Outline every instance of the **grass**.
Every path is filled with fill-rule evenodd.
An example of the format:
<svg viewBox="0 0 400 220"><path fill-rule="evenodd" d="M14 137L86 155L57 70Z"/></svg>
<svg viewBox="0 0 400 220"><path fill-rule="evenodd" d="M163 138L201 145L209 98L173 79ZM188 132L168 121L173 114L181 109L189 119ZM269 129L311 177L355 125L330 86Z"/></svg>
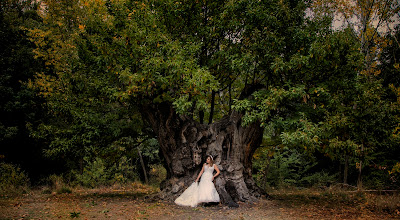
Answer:
<svg viewBox="0 0 400 220"><path fill-rule="evenodd" d="M271 199L286 207L295 208L307 207L310 209L314 208L318 209L333 210L344 210L356 212L362 210L366 210L370 212L377 212L394 216L400 217L400 194L397 192L390 194L378 194L369 192L357 191L352 191L337 189L303 189L299 190L295 189L285 189L281 190L270 191Z"/></svg>
<svg viewBox="0 0 400 220"><path fill-rule="evenodd" d="M374 210L381 212L394 213L399 215L400 217L400 196L397 192L397 194L389 195L377 195L369 194L365 197L368 203L366 205L369 209Z"/></svg>
<svg viewBox="0 0 400 220"><path fill-rule="evenodd" d="M177 219L188 219L189 216L196 219L213 219L215 211L229 219L353 219L357 218L364 219L394 219L400 217L399 209L400 199L399 194L380 194L332 189L300 189L270 190L270 199L263 199L253 204L241 202L239 207L235 209L228 209L222 205L209 207L201 206L194 208L177 206L172 202L149 200L147 195L160 191L148 185L137 183L124 184L92 189L76 187L71 189L72 193L59 194L53 191L50 195L42 192L49 188L41 188L29 194L20 197L5 199L0 199L0 219L24 218L31 219L83 219L87 218L144 219L155 219L173 215Z"/></svg>
<svg viewBox="0 0 400 220"><path fill-rule="evenodd" d="M93 197L102 198L130 198L132 199L141 198L149 194L145 193L139 192L95 192L95 193L84 195L86 196L81 196L84 198L89 198Z"/></svg>

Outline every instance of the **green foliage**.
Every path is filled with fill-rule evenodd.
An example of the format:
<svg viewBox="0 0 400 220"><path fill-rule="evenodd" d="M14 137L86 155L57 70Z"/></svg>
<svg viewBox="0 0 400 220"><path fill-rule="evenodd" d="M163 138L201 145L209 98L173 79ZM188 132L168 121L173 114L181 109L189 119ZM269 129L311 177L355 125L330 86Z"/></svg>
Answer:
<svg viewBox="0 0 400 220"><path fill-rule="evenodd" d="M395 35L386 37L392 41L389 47L382 49L381 65L365 69L366 57L360 51L362 46L350 29L332 31L332 16L306 16L306 10L311 6L309 1L248 0L236 1L196 1L178 2L170 0L150 1L43 0L47 10L33 10L36 6L24 1L1 1L1 43L7 47L1 50L0 66L4 74L0 76L1 101L0 144L6 146L6 159L21 136L30 143L33 137L40 145L29 148L41 153L43 147L46 157L62 161L69 171L73 170L78 183L90 187L134 180L142 170L139 158L140 152L145 162L145 169L149 170L149 165L159 164L158 145L141 114L146 104L164 102L172 103L177 113L188 115L204 123L204 117L209 123L233 111L243 112L242 125L259 122L265 130L263 144L267 148L255 162L255 171L268 171L267 181L271 185L323 185L332 181L335 173L341 172L337 166L326 172L321 161L328 158L343 164L343 156L349 156L351 170L361 163L371 181L368 185L380 187L389 184L390 178L397 174L399 134L399 104L397 43L398 29ZM391 169L389 176L370 167L374 165Z"/></svg>
<svg viewBox="0 0 400 220"><path fill-rule="evenodd" d="M17 166L12 164L1 162L0 163L0 194L3 195L11 195L25 193L28 188L29 184L29 180L27 176L24 171L23 171Z"/></svg>
<svg viewBox="0 0 400 220"><path fill-rule="evenodd" d="M57 194L68 194L72 193L72 190L70 188L66 187L64 187L60 188L58 191L57 189Z"/></svg>
<svg viewBox="0 0 400 220"><path fill-rule="evenodd" d="M62 2L49 0L45 2L49 10L41 16L48 25L39 26L30 30L31 39L37 46L35 54L45 60L48 67L45 71L36 74L35 79L30 81L29 86L45 98L49 115L37 124L29 124L31 135L40 141L48 143L44 151L47 157L64 160L69 169L81 170L79 162L84 159L92 164L98 158L103 158L108 167L111 163L120 166L126 155L134 160L138 159L136 138L141 138L151 131L144 127L140 115L141 100L147 100L146 96L153 101L170 100L175 91L163 94L159 92L174 84L175 76L166 74L170 71L175 72L180 80L180 74L193 75L194 79L184 78L189 81L207 87L201 77L206 76L208 72L198 69L194 72L186 51L181 51L178 43L170 40L156 27L155 14L150 12L148 6L127 1L115 2L73 1ZM154 147L145 148L149 145L144 145L145 157L151 157ZM119 181L126 181L126 175L119 175L115 177ZM98 179L105 174L99 173Z"/></svg>
<svg viewBox="0 0 400 220"><path fill-rule="evenodd" d="M79 218L81 213L82 212L71 212L70 215L71 218Z"/></svg>
<svg viewBox="0 0 400 220"><path fill-rule="evenodd" d="M81 184L86 187L90 187L92 188L103 185L109 185L109 178L111 174L106 168L104 163L102 159L98 158L95 161L91 162L89 161L87 166L84 169L82 174L77 174L76 177L78 183Z"/></svg>
<svg viewBox="0 0 400 220"><path fill-rule="evenodd" d="M383 48L382 54L379 58L381 65L379 66L381 73L379 77L383 79L383 85L389 85L391 84L396 87L400 87L400 83L398 75L400 71L400 59L397 55L400 51L400 45L398 41L400 37L400 25L396 25L396 26L392 33L388 33L386 37L388 44L387 46Z"/></svg>
<svg viewBox="0 0 400 220"><path fill-rule="evenodd" d="M333 175L328 172L324 171L319 171L321 172L317 172L304 177L300 180L300 184L303 185L308 186L312 186L325 187L331 185L336 182L337 182L337 174L333 174Z"/></svg>
<svg viewBox="0 0 400 220"><path fill-rule="evenodd" d="M118 183L127 183L128 181L132 181L136 179L137 177L134 169L130 161L127 157L121 157L118 164L114 164L111 168L111 169L114 173L113 180Z"/></svg>
<svg viewBox="0 0 400 220"><path fill-rule="evenodd" d="M253 162L253 168L259 171L255 176L255 178L259 186L268 188L269 187L282 188L295 186L300 187L327 186L337 181L337 177L335 174L331 174L329 170L321 170L321 166L314 156L311 156L295 149L290 149L286 147L280 149L273 149L263 148L256 154L258 155Z"/></svg>
<svg viewBox="0 0 400 220"><path fill-rule="evenodd" d="M77 184L83 185L83 186L92 188L100 186L104 186L111 185L115 183L127 183L128 180L132 181L136 179L136 174L132 166L129 162L130 162L126 157L122 157L118 164L108 165L102 158L97 158L93 161L85 161L87 165L84 168L82 174L75 174Z"/></svg>
<svg viewBox="0 0 400 220"><path fill-rule="evenodd" d="M44 183L49 186L54 190L56 191L66 186L67 184L64 176L60 175L52 174L53 175L49 175L46 179L45 177Z"/></svg>
<svg viewBox="0 0 400 220"><path fill-rule="evenodd" d="M295 74L302 81L296 80L291 81L282 87L278 87L261 92L254 93L254 98L252 102L241 101L238 110L246 110L245 123L261 120L263 125L266 129L265 138L265 146L271 145L276 146L281 144L287 147L304 150L306 155L311 155L317 152L340 162L344 155L349 155L352 159L351 169L353 170L362 163L363 169L373 164L383 165L392 159L390 152L397 152L396 139L391 135L398 122L396 106L393 99L387 99L388 88L384 88L381 81L377 78L360 74L363 64L363 57L359 50L359 46L349 30L344 30L332 33L327 32L313 42L308 49L307 59L303 58L299 59L300 54L293 56L288 62L277 58L274 69L283 73L291 73L291 68L296 68L290 63L296 63L301 67ZM378 179L388 185L387 178L381 175ZM367 185L373 188L374 184Z"/></svg>
<svg viewBox="0 0 400 220"><path fill-rule="evenodd" d="M18 164L27 172L35 172L35 166L42 170L40 166L42 163L41 148L34 139L30 137L26 125L28 123L34 123L44 116L42 106L44 101L31 89L26 86L27 81L43 68L43 61L39 59L34 59L34 45L29 39L26 29L35 27L41 24L41 19L36 10L38 5L30 0L9 0L0 2L0 104L0 153L5 161ZM37 176L32 175L33 179Z"/></svg>
<svg viewBox="0 0 400 220"><path fill-rule="evenodd" d="M149 184L154 186L159 187L162 181L166 179L167 175L166 169L160 164L150 165L150 170L149 174L150 174L149 180Z"/></svg>

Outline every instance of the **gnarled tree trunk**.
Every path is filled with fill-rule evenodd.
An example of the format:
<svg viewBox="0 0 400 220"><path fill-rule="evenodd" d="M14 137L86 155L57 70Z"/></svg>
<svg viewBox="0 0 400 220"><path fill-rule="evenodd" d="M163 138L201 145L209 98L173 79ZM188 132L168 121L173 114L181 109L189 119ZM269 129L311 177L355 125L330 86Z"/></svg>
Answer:
<svg viewBox="0 0 400 220"><path fill-rule="evenodd" d="M161 192L159 195L161 199L169 200L173 200L179 196L196 178L201 169L202 165L205 161L207 155L212 155L221 172L220 176L215 179L215 185L223 203L232 206L236 206L238 201L254 201L257 197L261 196L261 189L257 187L252 177L252 163L251 159L255 149L261 144L263 131L258 122L245 127L241 125L242 114L235 112L210 125L201 124L188 117L177 114L171 104L167 103L160 103L143 106L142 114L150 124L157 136L161 152L165 160L165 167L167 171L167 178L161 185Z"/></svg>

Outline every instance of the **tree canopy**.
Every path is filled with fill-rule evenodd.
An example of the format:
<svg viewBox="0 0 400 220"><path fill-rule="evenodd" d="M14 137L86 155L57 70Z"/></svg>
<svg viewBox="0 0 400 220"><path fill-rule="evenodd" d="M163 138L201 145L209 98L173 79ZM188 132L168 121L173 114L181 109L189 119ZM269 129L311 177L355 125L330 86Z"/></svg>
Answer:
<svg viewBox="0 0 400 220"><path fill-rule="evenodd" d="M371 170L377 166L385 166L392 171L392 176L398 173L399 133L399 90L398 27L394 28L399 7L394 1L356 1L352 4L340 4L334 1L316 1L300 0L286 1L268 0L264 1L242 0L195 1L149 0L142 1L122 0L41 0L36 11L23 14L34 19L35 23L24 21L23 27L12 26L10 21L16 14L2 5L2 42L19 48L2 50L1 65L5 66L1 89L8 94L2 112L16 112L21 99L25 101L35 96L46 113L35 120L25 119L18 126L2 117L0 141L16 132L15 128L25 126L30 136L43 144L45 156L67 160L71 169L83 171L83 164L106 158L109 163L118 163L123 155L136 155L140 146L151 150L146 156L149 161L157 152L157 145L153 141L156 135L142 115L148 104L169 103L177 113L205 125L217 122L234 111L242 113L241 124L245 126L258 122L264 133L262 147L270 150L256 152L260 158L272 158L274 153L288 147L299 153L310 155L320 154L327 158L358 170L360 178L362 168ZM348 25L338 30L331 28L336 14L343 16ZM23 37L13 39L6 36L21 32ZM379 29L384 25L392 31L385 34ZM9 51L26 52L28 44L30 50L23 56ZM24 86L20 93L10 89ZM23 63L16 58L26 56ZM374 16L380 19L377 26Z"/></svg>

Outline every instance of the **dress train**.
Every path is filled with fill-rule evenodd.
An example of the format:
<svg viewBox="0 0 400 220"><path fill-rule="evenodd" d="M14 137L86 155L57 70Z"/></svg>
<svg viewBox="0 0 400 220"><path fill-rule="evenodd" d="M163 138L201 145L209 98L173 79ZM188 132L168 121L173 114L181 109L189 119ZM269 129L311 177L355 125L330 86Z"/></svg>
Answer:
<svg viewBox="0 0 400 220"><path fill-rule="evenodd" d="M206 165L204 167L204 171L201 177L200 183L193 182L175 201L176 204L183 206L188 206L195 207L199 204L205 202L219 202L220 198L212 181L214 168L214 165L210 167Z"/></svg>

